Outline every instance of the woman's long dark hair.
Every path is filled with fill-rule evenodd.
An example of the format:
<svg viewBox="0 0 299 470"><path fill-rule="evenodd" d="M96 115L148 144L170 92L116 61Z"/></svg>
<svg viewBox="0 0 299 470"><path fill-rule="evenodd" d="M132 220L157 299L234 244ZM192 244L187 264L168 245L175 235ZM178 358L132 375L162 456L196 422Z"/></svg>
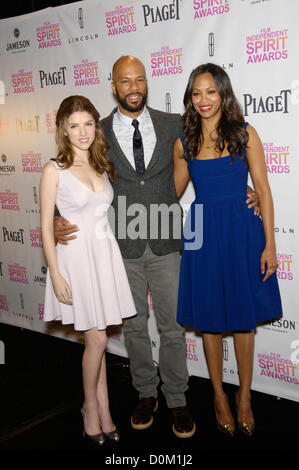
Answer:
<svg viewBox="0 0 299 470"><path fill-rule="evenodd" d="M100 115L90 100L83 96L77 95L66 97L61 103L56 115L56 141L58 149L58 153L55 161L63 168L67 169L73 164L74 158L73 150L68 138L65 134L67 120L72 113L80 111L85 111L91 115L95 122L96 131L95 132L95 138L89 149L89 164L98 174L102 174L105 170L110 180L115 179L115 169L113 163L108 159L106 155L108 148L108 144L103 133L99 120Z"/></svg>
<svg viewBox="0 0 299 470"><path fill-rule="evenodd" d="M190 76L184 96L185 112L183 116L184 126L184 149L187 157L190 162L197 156L200 151L202 140L202 134L201 117L192 104L192 94L195 77L205 73L210 73L213 77L217 91L220 93L222 114L220 119L216 127L217 137L215 145L216 150L222 153L226 145L229 152L233 159L238 153L240 158L245 158L244 153L248 140L248 134L243 126L244 120L242 109L235 96L228 75L221 67L211 63L207 63L199 66L193 70Z"/></svg>

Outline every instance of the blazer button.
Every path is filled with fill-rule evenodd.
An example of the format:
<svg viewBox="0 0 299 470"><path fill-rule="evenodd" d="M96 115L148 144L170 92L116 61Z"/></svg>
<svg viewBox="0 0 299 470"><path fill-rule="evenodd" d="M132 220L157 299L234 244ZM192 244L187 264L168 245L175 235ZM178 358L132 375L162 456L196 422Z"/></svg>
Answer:
<svg viewBox="0 0 299 470"><path fill-rule="evenodd" d="M144 179L143 181L142 179L140 182L141 185L144 185L145 183Z"/></svg>

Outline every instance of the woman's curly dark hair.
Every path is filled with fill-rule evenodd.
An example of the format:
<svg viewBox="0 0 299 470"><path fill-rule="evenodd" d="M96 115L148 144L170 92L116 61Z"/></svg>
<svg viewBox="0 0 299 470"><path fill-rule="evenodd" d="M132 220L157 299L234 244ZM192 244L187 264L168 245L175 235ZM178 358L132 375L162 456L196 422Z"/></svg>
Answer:
<svg viewBox="0 0 299 470"><path fill-rule="evenodd" d="M222 114L216 128L217 138L215 145L216 150L222 153L226 145L230 154L233 159L238 154L240 158L246 159L244 150L248 141L248 132L243 128L244 120L243 113L241 107L234 94L229 77L225 71L219 66L212 63L207 63L199 66L193 70L190 76L184 96L185 112L183 116L184 128L184 149L188 160L192 162L200 150L202 142L202 136L201 117L192 104L192 94L194 81L197 76L206 73L210 73L213 77L217 90L220 93Z"/></svg>

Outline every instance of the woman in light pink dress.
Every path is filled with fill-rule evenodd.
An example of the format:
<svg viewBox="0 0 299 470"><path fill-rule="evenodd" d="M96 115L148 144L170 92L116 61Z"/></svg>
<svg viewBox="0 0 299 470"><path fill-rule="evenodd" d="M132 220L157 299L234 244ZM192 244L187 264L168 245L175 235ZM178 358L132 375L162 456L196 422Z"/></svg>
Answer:
<svg viewBox="0 0 299 470"><path fill-rule="evenodd" d="M121 324L124 318L135 315L136 311L120 251L108 221L107 212L113 198L113 190L110 182L115 176L114 166L106 157L107 144L100 126L98 112L87 98L80 96L70 96L62 102L56 116L56 140L58 148L57 158L48 162L43 168L40 184L41 223L43 246L48 266L44 313L44 321L60 320L64 324L73 324L75 330L84 331L85 347L82 362L84 397L82 411L85 435L97 444L103 444L106 438L119 441L119 432L112 420L109 409L106 374L105 351L107 341L106 326ZM62 216L78 226L77 237L69 244L55 246L53 223L55 204Z"/></svg>

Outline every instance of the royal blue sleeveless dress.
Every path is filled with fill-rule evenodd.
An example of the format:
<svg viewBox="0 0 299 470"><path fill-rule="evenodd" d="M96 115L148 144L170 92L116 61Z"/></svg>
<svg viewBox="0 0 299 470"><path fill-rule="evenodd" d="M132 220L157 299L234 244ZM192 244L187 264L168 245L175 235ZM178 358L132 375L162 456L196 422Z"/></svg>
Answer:
<svg viewBox="0 0 299 470"><path fill-rule="evenodd" d="M282 307L276 273L272 274L268 280L264 282L260 267L261 254L265 246L265 238L262 220L253 213L254 209L248 209L246 202L248 167L246 161L237 156L233 159L229 156L219 158L188 161L188 170L194 186L196 196L190 208L185 221L179 285L177 321L184 326L192 326L197 330L208 332L243 331L254 329L257 323L282 316ZM203 234L202 247L197 247L201 229ZM197 241L190 235L196 230ZM203 215L200 214L200 207L203 207ZM191 227L187 234L186 226Z"/></svg>

